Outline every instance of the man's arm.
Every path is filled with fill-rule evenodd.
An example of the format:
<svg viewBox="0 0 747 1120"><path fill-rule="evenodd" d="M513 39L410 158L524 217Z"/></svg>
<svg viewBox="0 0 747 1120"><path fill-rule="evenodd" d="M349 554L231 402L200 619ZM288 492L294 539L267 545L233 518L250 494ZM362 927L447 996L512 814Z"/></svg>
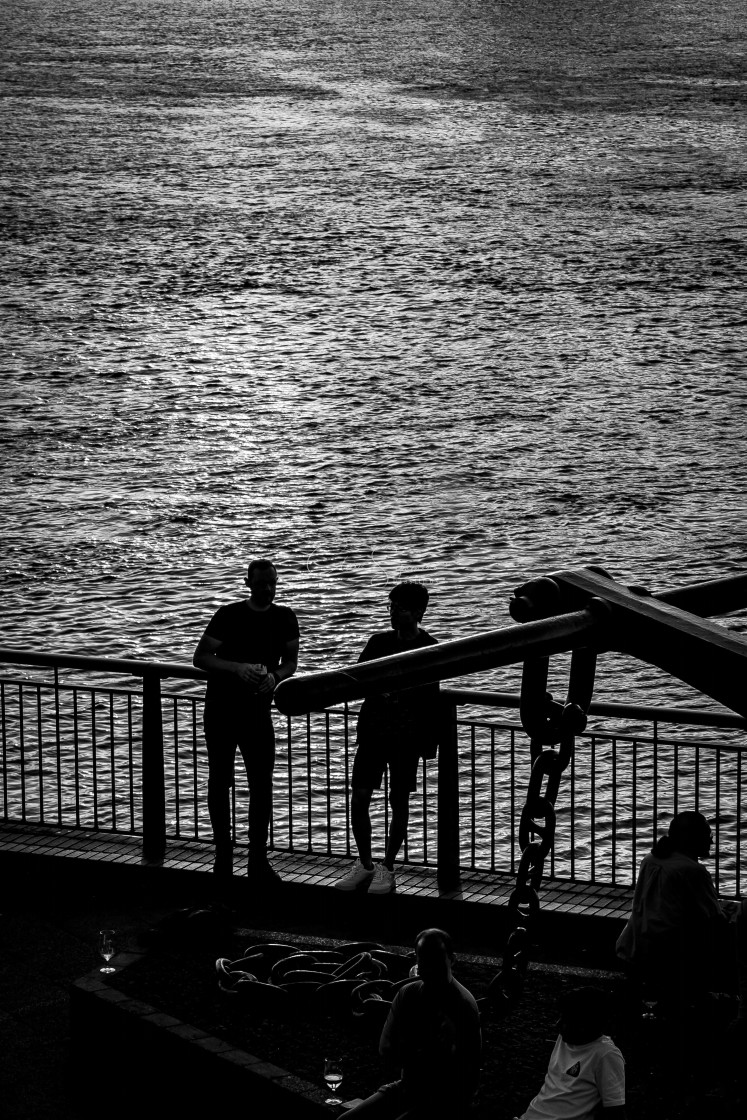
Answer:
<svg viewBox="0 0 747 1120"><path fill-rule="evenodd" d="M193 666L208 672L217 672L233 673L245 682L255 684L261 679L261 674L246 663L225 660L217 656L223 642L204 633L196 648L193 658Z"/></svg>
<svg viewBox="0 0 747 1120"><path fill-rule="evenodd" d="M259 693L272 692L280 682L292 676L297 671L299 648L299 638L287 641L283 648L279 667L263 679L258 688Z"/></svg>
<svg viewBox="0 0 747 1120"><path fill-rule="evenodd" d="M379 1050L381 1057L397 1066L401 1065L399 1018L399 992L395 997L380 1037Z"/></svg>

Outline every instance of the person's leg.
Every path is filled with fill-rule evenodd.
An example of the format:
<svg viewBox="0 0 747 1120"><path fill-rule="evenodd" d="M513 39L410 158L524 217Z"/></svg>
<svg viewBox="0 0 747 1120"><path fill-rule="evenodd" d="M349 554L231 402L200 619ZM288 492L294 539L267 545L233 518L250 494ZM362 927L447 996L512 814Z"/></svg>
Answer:
<svg viewBox="0 0 747 1120"><path fill-rule="evenodd" d="M396 858L404 842L407 832L409 817L409 803L410 793L406 791L393 791L390 796L391 818L383 864L389 871L393 871Z"/></svg>
<svg viewBox="0 0 747 1120"><path fill-rule="evenodd" d="M274 728L270 712L262 711L255 716L240 738L239 745L246 769L250 795L248 819L249 859L250 866L258 867L267 864L267 845L272 809L273 787L272 781L275 757L275 741Z"/></svg>
<svg viewBox="0 0 747 1120"><path fill-rule="evenodd" d="M373 870L372 853L372 829L369 809L372 797L373 789L353 786L351 798L351 824L360 862L366 869Z"/></svg>
<svg viewBox="0 0 747 1120"><path fill-rule="evenodd" d="M235 730L229 722L221 720L206 711L204 721L204 730L208 760L208 779L207 802L215 849L214 871L220 875L232 875L232 847L230 793L234 781L234 762L236 747Z"/></svg>
<svg viewBox="0 0 747 1120"><path fill-rule="evenodd" d="M350 803L351 825L361 865L368 870L373 870L372 851L372 829L369 809L374 790L381 787L386 766L385 754L379 744L370 742L358 743L352 771L351 780L352 793Z"/></svg>
<svg viewBox="0 0 747 1120"><path fill-rule="evenodd" d="M409 803L410 795L417 790L417 781L420 759L416 752L403 748L392 755L389 761L389 802L391 810L391 817L383 864L389 871L393 871L395 860L406 838L409 818Z"/></svg>
<svg viewBox="0 0 747 1120"><path fill-rule="evenodd" d="M374 866L372 858L372 828L370 816L370 805L374 789L379 788L383 777L385 763L377 746L369 743L357 746L351 778L350 816L353 835L359 856L350 870L334 884L337 889L345 891L355 891L368 886L374 877Z"/></svg>

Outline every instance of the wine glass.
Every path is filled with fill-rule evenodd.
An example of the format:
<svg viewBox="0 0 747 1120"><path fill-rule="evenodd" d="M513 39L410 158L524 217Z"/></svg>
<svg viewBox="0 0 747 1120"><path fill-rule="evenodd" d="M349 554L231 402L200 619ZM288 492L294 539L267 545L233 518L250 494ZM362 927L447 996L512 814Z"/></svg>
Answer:
<svg viewBox="0 0 747 1120"><path fill-rule="evenodd" d="M641 1017L644 1021L651 1022L656 1021L656 1001L652 999L645 999L643 1002L643 1008Z"/></svg>
<svg viewBox="0 0 747 1120"><path fill-rule="evenodd" d="M104 929L99 931L99 943L98 947L100 956L107 962L105 966L99 970L103 973L113 973L117 970L108 964L115 953L114 941L115 931L110 929Z"/></svg>
<svg viewBox="0 0 747 1120"><path fill-rule="evenodd" d="M343 1080L343 1069L340 1060L336 1058L326 1058L324 1064L324 1079L327 1086L332 1094L336 1094ZM336 1096L332 1096L324 1102L328 1105L340 1105L340 1100Z"/></svg>

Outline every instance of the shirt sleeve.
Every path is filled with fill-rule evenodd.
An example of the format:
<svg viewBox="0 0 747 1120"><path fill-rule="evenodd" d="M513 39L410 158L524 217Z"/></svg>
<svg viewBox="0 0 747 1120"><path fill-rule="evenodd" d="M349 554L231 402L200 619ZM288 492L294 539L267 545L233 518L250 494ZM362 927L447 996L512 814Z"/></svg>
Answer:
<svg viewBox="0 0 747 1120"><path fill-rule="evenodd" d="M620 1051L615 1048L602 1054L597 1071L596 1078L602 1104L605 1108L625 1106L625 1077L624 1060Z"/></svg>
<svg viewBox="0 0 747 1120"><path fill-rule="evenodd" d="M373 635L367 642L358 659L359 664L361 662L377 659L384 656L377 647L380 645L380 635Z"/></svg>
<svg viewBox="0 0 747 1120"><path fill-rule="evenodd" d="M706 919L719 921L725 917L709 870L698 863L697 868L700 880L699 889L695 891L696 902Z"/></svg>
<svg viewBox="0 0 747 1120"><path fill-rule="evenodd" d="M300 637L300 630L296 613L288 608L286 625L284 629L284 639L287 643Z"/></svg>
<svg viewBox="0 0 747 1120"><path fill-rule="evenodd" d="M228 635L228 630L225 610L222 606L215 613L208 624L203 635L224 643Z"/></svg>
<svg viewBox="0 0 747 1120"><path fill-rule="evenodd" d="M401 1057L400 1021L402 1000L401 994L399 991L395 996L380 1037L379 1050L380 1055L386 1059L394 1061L399 1061Z"/></svg>

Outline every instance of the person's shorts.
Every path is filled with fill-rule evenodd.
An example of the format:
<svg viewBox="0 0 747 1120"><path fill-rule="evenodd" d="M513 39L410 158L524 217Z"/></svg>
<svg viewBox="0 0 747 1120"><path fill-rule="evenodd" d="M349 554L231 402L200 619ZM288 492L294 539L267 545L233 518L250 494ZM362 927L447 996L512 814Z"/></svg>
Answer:
<svg viewBox="0 0 747 1120"><path fill-rule="evenodd" d="M410 793L416 791L420 760L420 755L406 748L396 749L373 743L358 743L351 778L351 787L362 789L380 789L385 771L389 767L389 783L390 793Z"/></svg>

